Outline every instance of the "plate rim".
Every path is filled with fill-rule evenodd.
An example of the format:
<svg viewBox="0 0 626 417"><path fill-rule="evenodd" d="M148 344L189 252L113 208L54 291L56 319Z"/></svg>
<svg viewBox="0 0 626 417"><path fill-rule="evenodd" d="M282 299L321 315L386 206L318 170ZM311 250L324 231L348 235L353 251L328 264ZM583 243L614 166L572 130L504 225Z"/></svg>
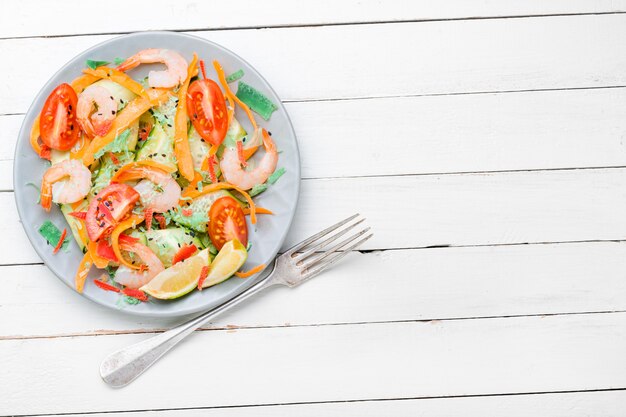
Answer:
<svg viewBox="0 0 626 417"><path fill-rule="evenodd" d="M236 289L204 305L171 311L158 309L145 311L128 308L119 308L90 295L83 291L80 296L111 310L136 317L165 318L171 318L185 316L210 310L234 298L268 275L274 259L279 252L291 228L300 201L301 191L301 162L297 136L290 117L280 97L271 85L257 69L241 56L229 49L215 42L188 33L159 30L152 31L141 31L128 33L105 40L79 52L70 59L49 77L36 94L26 112L18 133L14 151L13 182L13 188L14 198L20 222L29 242L43 263L60 281L74 292L76 291L71 281L66 281L49 265L39 248L33 241L36 233L25 226L22 213L23 208L17 195L23 191L17 186L18 180L18 154L19 146L26 131L30 132L30 127L26 126L28 117L35 109L35 105L40 99L46 89L52 85L55 78L74 63L81 55L86 54L114 41L119 41L120 39L155 35L171 36L192 39L208 44L232 56L252 69L265 85L263 85L279 99L277 105L284 114L287 122L288 129L293 137L293 143L295 150L295 163L297 167L295 182L295 200L293 208L288 215L288 220L283 233L277 241L277 247L265 270L258 275L256 279L246 281Z"/></svg>

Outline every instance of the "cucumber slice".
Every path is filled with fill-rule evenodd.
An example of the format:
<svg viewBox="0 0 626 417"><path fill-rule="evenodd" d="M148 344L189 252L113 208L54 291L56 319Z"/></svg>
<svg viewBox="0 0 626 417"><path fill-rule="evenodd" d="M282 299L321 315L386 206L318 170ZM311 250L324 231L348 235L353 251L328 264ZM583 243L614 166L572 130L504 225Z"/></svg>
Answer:
<svg viewBox="0 0 626 417"><path fill-rule="evenodd" d="M192 244L199 249L203 248L201 241L196 237L195 232L179 227L180 228L154 229L145 232L145 236L147 240L147 246L155 252L166 268L170 266L173 257L183 245Z"/></svg>
<svg viewBox="0 0 626 417"><path fill-rule="evenodd" d="M193 163L195 171L201 172L201 166L204 159L208 153L210 149L210 145L204 142L196 130L192 125L190 130L188 134L188 140L190 148Z"/></svg>
<svg viewBox="0 0 626 417"><path fill-rule="evenodd" d="M74 212L86 211L88 207L87 200L83 200L83 202L78 206L74 210L70 204L60 204L61 213L62 212L76 242L80 249L83 250L85 249L87 240L87 236L86 229L83 223L78 219L68 214Z"/></svg>
<svg viewBox="0 0 626 417"><path fill-rule="evenodd" d="M268 98L262 93L253 87L242 81L239 81L236 95L239 99L250 107L250 109L254 111L258 114L265 120L269 120L273 112L279 108Z"/></svg>
<svg viewBox="0 0 626 417"><path fill-rule="evenodd" d="M228 148L232 148L236 147L236 142L242 140L247 136L247 132L234 116L230 125L223 142L223 146Z"/></svg>
<svg viewBox="0 0 626 417"><path fill-rule="evenodd" d="M152 160L176 169L177 165L174 154L174 142L172 137L168 135L159 123L155 123L146 142L143 146L137 153L136 160Z"/></svg>
<svg viewBox="0 0 626 417"><path fill-rule="evenodd" d="M118 107L118 111L125 107L126 105L136 97L136 95L121 85L107 79L103 79L94 83L93 85L97 85L102 87L108 90L111 95L117 103Z"/></svg>

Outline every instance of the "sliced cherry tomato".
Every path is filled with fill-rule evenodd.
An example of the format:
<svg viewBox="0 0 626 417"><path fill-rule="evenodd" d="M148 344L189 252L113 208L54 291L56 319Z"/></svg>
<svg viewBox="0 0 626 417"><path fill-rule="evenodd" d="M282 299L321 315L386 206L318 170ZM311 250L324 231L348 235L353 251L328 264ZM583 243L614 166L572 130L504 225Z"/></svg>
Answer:
<svg viewBox="0 0 626 417"><path fill-rule="evenodd" d="M220 250L225 243L236 238L245 246L247 246L248 238L248 231L244 213L240 205L232 197L226 196L218 199L213 203L209 211L209 235L215 247Z"/></svg>
<svg viewBox="0 0 626 417"><path fill-rule="evenodd" d="M139 194L131 187L125 184L119 184L115 183L108 186L99 192L92 200L89 205L86 217L86 224L88 236L91 241L96 241L107 231L113 228L122 217L132 209L134 205L139 199Z"/></svg>
<svg viewBox="0 0 626 417"><path fill-rule="evenodd" d="M118 262L118 259L113 250L111 245L107 239L101 239L97 242L96 251L97 255L103 258L114 262Z"/></svg>
<svg viewBox="0 0 626 417"><path fill-rule="evenodd" d="M73 88L69 84L65 83L55 88L46 100L40 115L40 135L42 142L50 148L63 151L70 150L78 140L79 136L79 128L76 122L76 109L78 98Z"/></svg>
<svg viewBox="0 0 626 417"><path fill-rule="evenodd" d="M220 145L226 135L228 128L228 115L224 96L218 84L207 78L195 81L189 86L187 94L187 111L194 127L201 137L212 144L216 145Z"/></svg>

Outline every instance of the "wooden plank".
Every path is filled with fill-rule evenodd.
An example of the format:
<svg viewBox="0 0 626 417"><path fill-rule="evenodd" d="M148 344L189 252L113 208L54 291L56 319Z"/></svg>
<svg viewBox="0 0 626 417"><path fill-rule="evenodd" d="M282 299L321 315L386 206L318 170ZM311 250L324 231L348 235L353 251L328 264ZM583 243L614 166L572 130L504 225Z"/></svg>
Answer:
<svg viewBox="0 0 626 417"><path fill-rule="evenodd" d="M219 318L206 328L306 325L507 316L626 310L626 280L622 279L626 266L626 243L601 242L597 243L406 250L355 254L322 276L296 289L274 289ZM66 287L43 265L0 267L0 303L4 320L0 320L0 339L133 332L149 332L168 327L183 320L154 320L126 315L103 308L83 298Z"/></svg>
<svg viewBox="0 0 626 417"><path fill-rule="evenodd" d="M410 248L447 245L454 246L597 240L626 240L626 225L621 214L626 211L626 168L612 169L514 172L506 173L327 179L306 180L302 183L300 200L294 221L283 248L287 248L318 231L323 227L357 212L363 213L374 230L374 237L364 245L364 249ZM1 264L38 262L39 258L34 253L19 223L12 192L0 193L0 209L5 219L0 226L3 238L0 242ZM37 190L28 188L34 205L38 194ZM262 195L257 199L260 205L265 206ZM275 185L275 192L280 192L280 182ZM267 207L273 210L281 210L276 207ZM35 228L40 225L28 225Z"/></svg>
<svg viewBox="0 0 626 417"><path fill-rule="evenodd" d="M188 30L335 24L392 21L428 20L586 13L609 13L626 11L626 3L622 1L573 1L561 0L548 2L537 0L522 2L502 1L494 3L482 0L467 1L459 0L442 2L438 1L410 2L399 0L387 1L382 8L380 2L372 0L362 1L352 0L339 3L329 0L300 2L296 3L286 0L273 0L262 2L247 0L231 3L155 0L147 8L144 4L117 0L109 1L106 7L99 11L98 19L84 18L93 12L90 4L77 0L66 1L59 5L43 0L20 3L20 7L0 16L0 37L54 36L88 34L129 32L145 30ZM51 16L66 16L72 19L72 25L57 25Z"/></svg>
<svg viewBox="0 0 626 417"><path fill-rule="evenodd" d="M239 54L257 68L274 87L282 99L289 101L366 97L485 92L519 90L620 86L626 85L626 73L614 69L621 67L626 49L626 15L618 14L516 19L496 19L393 24L359 25L250 30L193 32L198 36L217 42ZM113 36L81 36L68 38L13 39L0 41L0 53L7 62L15 63L13 71L7 71L0 81L0 114L23 113L45 81L62 65L80 52ZM279 45L279 60L271 51L273 45Z"/></svg>
<svg viewBox="0 0 626 417"><path fill-rule="evenodd" d="M611 391L609 392L587 392L529 395L473 397L372 401L285 405L254 407L243 407L208 409L105 413L89 414L94 417L168 417L172 416L191 417L315 417L321 416L338 417L348 416L377 417L386 415L411 416L448 417L452 415L460 415L468 417L483 417L487 415L496 415L512 417L526 417L530 415L548 415L554 417L587 417L592 415L607 417L623 417L623 405L626 400L626 391ZM85 414L72 414L67 417L79 417Z"/></svg>
<svg viewBox="0 0 626 417"><path fill-rule="evenodd" d="M0 367L3 371L0 387L3 397L0 407L1 414L66 413L143 410L350 400L585 390L626 387L626 377L623 371L626 364L622 343L626 335L626 313L566 316L354 325L199 332L180 345L144 376L122 390L112 390L99 379L97 371L100 360L114 350L145 339L146 335L132 335L0 341Z"/></svg>
<svg viewBox="0 0 626 417"><path fill-rule="evenodd" d="M626 126L626 88L420 97L286 103L287 108L295 127L301 153L303 178L391 175L583 167L626 166L626 145L622 139ZM0 190L12 190L12 161L15 143L23 117L19 115L0 116ZM418 123L411 115L419 115Z"/></svg>

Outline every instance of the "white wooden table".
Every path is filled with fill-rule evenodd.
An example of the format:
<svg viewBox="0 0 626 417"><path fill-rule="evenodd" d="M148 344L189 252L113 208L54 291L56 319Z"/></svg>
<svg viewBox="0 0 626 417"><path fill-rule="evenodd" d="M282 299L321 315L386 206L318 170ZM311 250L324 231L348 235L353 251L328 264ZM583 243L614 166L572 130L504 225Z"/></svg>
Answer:
<svg viewBox="0 0 626 417"><path fill-rule="evenodd" d="M391 1L351 0L202 2L189 0L113 1L104 2L0 1L0 266L0 415L108 413L112 416L405 416L624 416L626 398L626 1L501 1L475 0ZM37 91L56 69L83 49L124 32L155 29L182 30L218 42L249 60L276 89L285 102L298 134L303 168L301 204L287 245L356 210L367 216L376 233L365 249L325 275L295 290L277 289L262 295L194 335L133 384L121 390L112 390L98 378L98 364L108 353L145 338L175 323L132 317L104 309L70 291L43 266L23 233L14 204L11 168L15 141L24 114Z"/></svg>

